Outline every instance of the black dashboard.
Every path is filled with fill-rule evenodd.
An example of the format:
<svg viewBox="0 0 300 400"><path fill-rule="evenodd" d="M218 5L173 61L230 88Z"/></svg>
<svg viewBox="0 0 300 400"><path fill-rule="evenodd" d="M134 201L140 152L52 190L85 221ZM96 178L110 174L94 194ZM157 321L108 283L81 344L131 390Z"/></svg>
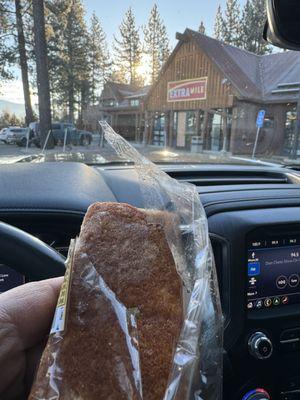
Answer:
<svg viewBox="0 0 300 400"><path fill-rule="evenodd" d="M263 392L268 391L272 399L300 399L300 176L297 172L282 168L249 166L163 166L167 173L175 179L195 184L197 188L208 218L209 229L216 261L224 319L224 400L267 398ZM143 207L138 178L131 166L103 168L71 163L53 163L1 165L0 170L0 219L35 235L64 254L67 250L70 239L78 234L82 219L88 206L95 201L113 201L126 202L139 207Z"/></svg>

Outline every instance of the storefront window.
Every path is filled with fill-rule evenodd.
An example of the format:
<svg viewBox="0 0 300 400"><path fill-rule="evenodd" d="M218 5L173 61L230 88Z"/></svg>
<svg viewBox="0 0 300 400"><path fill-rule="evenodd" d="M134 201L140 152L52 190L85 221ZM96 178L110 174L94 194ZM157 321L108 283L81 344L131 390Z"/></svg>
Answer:
<svg viewBox="0 0 300 400"><path fill-rule="evenodd" d="M188 135L190 134L195 135L196 133L196 112L192 111L185 113L187 114L186 119L186 134Z"/></svg>
<svg viewBox="0 0 300 400"><path fill-rule="evenodd" d="M155 115L153 130L153 144L156 145L163 146L167 143L165 143L166 139L165 124L165 114Z"/></svg>
<svg viewBox="0 0 300 400"><path fill-rule="evenodd" d="M231 129L232 123L232 109L217 109L213 110L210 110L208 116L207 129L205 129L205 137L206 149L210 151L218 151L222 150L224 151L228 151L230 146Z"/></svg>
<svg viewBox="0 0 300 400"><path fill-rule="evenodd" d="M291 110L287 111L286 115L285 132L285 139L283 151L283 155L290 156L295 142L296 126L297 116L296 110L296 106L291 109ZM298 140L299 142L299 137ZM299 144L298 147L299 149Z"/></svg>

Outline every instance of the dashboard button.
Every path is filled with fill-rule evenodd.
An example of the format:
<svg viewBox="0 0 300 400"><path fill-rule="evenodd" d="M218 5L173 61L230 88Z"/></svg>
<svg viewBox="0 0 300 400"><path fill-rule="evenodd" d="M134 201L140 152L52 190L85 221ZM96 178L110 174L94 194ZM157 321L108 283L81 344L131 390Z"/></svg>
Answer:
<svg viewBox="0 0 300 400"><path fill-rule="evenodd" d="M264 389L260 388L252 390L251 390L242 397L242 400L270 400L270 395Z"/></svg>
<svg viewBox="0 0 300 400"><path fill-rule="evenodd" d="M273 346L271 341L264 333L260 332L255 332L255 333L251 335L248 341L248 345L249 351L250 354L257 359L262 360L270 358L273 352Z"/></svg>
<svg viewBox="0 0 300 400"><path fill-rule="evenodd" d="M299 276L296 274L294 274L290 276L289 279L289 284L291 287L295 287L299 285Z"/></svg>
<svg viewBox="0 0 300 400"><path fill-rule="evenodd" d="M263 304L263 301L262 300L258 300L256 303L255 307L258 309L262 308Z"/></svg>
<svg viewBox="0 0 300 400"><path fill-rule="evenodd" d="M287 279L286 277L282 275L283 276L279 276L276 280L276 285L278 289L284 289L287 285Z"/></svg>
<svg viewBox="0 0 300 400"><path fill-rule="evenodd" d="M264 303L265 307L270 307L272 304L272 300L270 298L266 298L268 299L265 299Z"/></svg>
<svg viewBox="0 0 300 400"><path fill-rule="evenodd" d="M281 300L282 304L285 305L289 303L289 299L288 296L283 296Z"/></svg>
<svg viewBox="0 0 300 400"><path fill-rule="evenodd" d="M276 306L280 305L281 302L279 298L277 297L273 299L273 304Z"/></svg>

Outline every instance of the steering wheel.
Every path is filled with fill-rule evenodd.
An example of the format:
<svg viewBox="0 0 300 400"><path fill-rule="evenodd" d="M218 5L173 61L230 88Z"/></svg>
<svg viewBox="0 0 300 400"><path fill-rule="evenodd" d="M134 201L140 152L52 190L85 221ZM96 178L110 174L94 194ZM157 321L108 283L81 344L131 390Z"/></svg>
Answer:
<svg viewBox="0 0 300 400"><path fill-rule="evenodd" d="M36 281L64 275L65 271L65 258L45 243L33 236L23 231L5 223L0 222L0 259L1 263L5 264L12 268L23 275L29 280Z"/></svg>

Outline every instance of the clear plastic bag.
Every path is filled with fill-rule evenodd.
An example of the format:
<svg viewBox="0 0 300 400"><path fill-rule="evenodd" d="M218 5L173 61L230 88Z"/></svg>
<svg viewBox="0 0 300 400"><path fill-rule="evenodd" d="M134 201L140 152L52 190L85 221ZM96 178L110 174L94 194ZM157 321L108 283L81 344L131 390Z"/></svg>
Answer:
<svg viewBox="0 0 300 400"><path fill-rule="evenodd" d="M51 332L30 397L31 400L47 400L70 399L91 400L95 399L162 400L220 400L222 395L222 316L214 261L209 239L206 216L195 187L187 184L178 183L141 155L109 126L106 122L101 122L106 141L119 157L133 162L138 179L143 205L141 216L146 215L145 227L162 226L167 245L178 273L182 288L182 297L178 299L181 309L181 320L177 339L173 338L171 366L166 384L160 392L165 394L157 397L151 393L151 387L143 387L144 338L139 331L139 310L121 301L122 295L117 282L111 281L109 275L101 275L96 269L92 257L87 255L78 243L71 246L67 263L68 267L63 288L59 300ZM84 377L88 374L96 373L94 380L89 378L89 387L85 392ZM92 365L99 354L102 361L107 359L107 364L99 366ZM82 352L84 338L95 344ZM150 241L151 229L145 240L152 245L153 255L159 250ZM144 226L131 224L129 229L143 232ZM157 331L152 333L159 336L161 327L157 325ZM93 330L89 329L89 322L93 319ZM136 242L139 251L143 253L141 244ZM95 335L95 327L99 335L91 339L90 335ZM74 274L73 262L76 257L76 270ZM91 392L90 382L94 382L95 386ZM84 355L81 359L78 351ZM147 349L150 358L151 350ZM104 370L99 374L99 368Z"/></svg>

